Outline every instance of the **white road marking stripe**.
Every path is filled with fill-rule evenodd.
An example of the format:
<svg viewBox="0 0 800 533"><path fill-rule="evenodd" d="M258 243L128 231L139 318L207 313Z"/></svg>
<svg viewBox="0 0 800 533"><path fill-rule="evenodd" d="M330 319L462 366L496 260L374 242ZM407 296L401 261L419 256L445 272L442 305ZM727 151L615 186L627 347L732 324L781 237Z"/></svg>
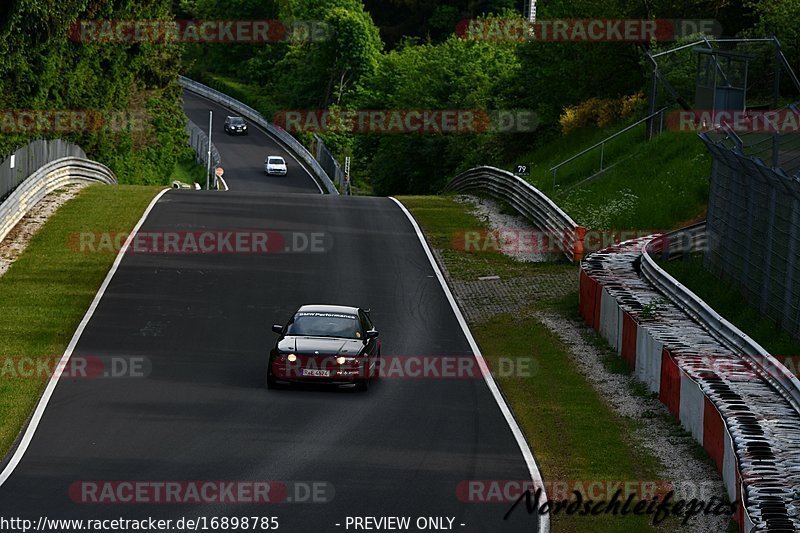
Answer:
<svg viewBox="0 0 800 533"><path fill-rule="evenodd" d="M80 323L59 362L42 395L20 442L9 462L0 475L0 487L7 481L23 457L36 431L55 388L82 334L92 317L134 237L141 227L149 214L159 200L169 189L164 189L155 196L146 209L121 248L112 266Z"/></svg>
<svg viewBox="0 0 800 533"><path fill-rule="evenodd" d="M390 197L400 208L404 212L414 229L451 307L481 369L484 379L509 426L515 438L528 467L531 478L536 488L542 488L542 505L547 501L547 497L544 484L533 454L518 424L500 391L476 342L453 296L418 224L406 207L394 197ZM550 525L549 514L539 515L539 533L549 533Z"/></svg>

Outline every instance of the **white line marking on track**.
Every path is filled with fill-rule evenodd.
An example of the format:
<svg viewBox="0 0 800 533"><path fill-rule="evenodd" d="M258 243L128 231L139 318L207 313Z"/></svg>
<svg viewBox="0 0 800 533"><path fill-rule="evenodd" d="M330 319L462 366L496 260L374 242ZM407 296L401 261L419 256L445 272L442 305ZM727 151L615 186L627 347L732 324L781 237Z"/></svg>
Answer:
<svg viewBox="0 0 800 533"><path fill-rule="evenodd" d="M121 248L113 264L80 323L60 360L43 393L21 440L11 459L0 475L0 487L7 481L23 457L34 435L61 375L85 329L91 319L133 239L158 201L169 189L164 189L155 196L146 209Z"/></svg>
<svg viewBox="0 0 800 533"><path fill-rule="evenodd" d="M543 480L532 452L515 418L498 387L478 346L453 296L418 224L412 215L404 205L394 197L390 197L405 214L412 225L427 256L439 282L479 365L485 381L508 424L515 438L527 465L535 488L542 488L542 505L548 501ZM549 514L539 515L539 533L548 533L550 529L550 523Z"/></svg>

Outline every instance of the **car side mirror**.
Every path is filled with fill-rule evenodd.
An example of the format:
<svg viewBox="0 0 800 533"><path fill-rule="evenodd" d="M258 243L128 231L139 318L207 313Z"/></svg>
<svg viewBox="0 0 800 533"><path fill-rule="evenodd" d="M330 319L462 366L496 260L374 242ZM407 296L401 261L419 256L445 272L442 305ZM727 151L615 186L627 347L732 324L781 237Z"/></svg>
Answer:
<svg viewBox="0 0 800 533"><path fill-rule="evenodd" d="M283 325L279 324L274 324L272 327L273 332L280 334L283 332Z"/></svg>
<svg viewBox="0 0 800 533"><path fill-rule="evenodd" d="M378 330L374 329L373 329L366 331L366 338L369 339L377 338L379 334Z"/></svg>

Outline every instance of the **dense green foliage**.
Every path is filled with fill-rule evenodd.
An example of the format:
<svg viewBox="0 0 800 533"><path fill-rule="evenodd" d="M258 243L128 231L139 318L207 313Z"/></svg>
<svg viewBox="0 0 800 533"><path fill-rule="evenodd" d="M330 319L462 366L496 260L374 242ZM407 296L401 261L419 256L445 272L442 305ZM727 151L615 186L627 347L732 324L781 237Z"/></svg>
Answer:
<svg viewBox="0 0 800 533"><path fill-rule="evenodd" d="M0 280L0 298L3 302L4 321L0 321L0 343L5 358L28 357L50 362L54 369L117 255L115 251L84 251L78 254L79 246L75 238L80 232L105 232L109 235L128 234L159 189L151 186L111 186L92 185L61 207L33 237L22 253ZM19 436L41 396L48 379L40 373L26 375L5 372L0 382L0 453L5 454Z"/></svg>
<svg viewBox="0 0 800 533"><path fill-rule="evenodd" d="M70 25L79 20L171 19L171 4L168 0L126 1L80 0L18 0L7 7L7 14L0 21L0 110L75 110L101 114L107 121L103 127L76 132L48 131L16 131L8 127L0 137L0 154L5 155L34 138L62 137L77 143L93 158L110 166L124 183L166 183L175 163L187 151L183 117L176 80L180 63L180 50L177 46L161 44L82 43L70 40Z"/></svg>
<svg viewBox="0 0 800 533"><path fill-rule="evenodd" d="M643 92L649 87L650 67L642 58L646 45L638 43L596 42L542 42L472 37L465 38L456 31L460 21L477 18L486 24L518 17L524 2L511 0L476 1L392 0L379 2L368 0L234 0L223 4L214 0L184 0L180 7L186 16L223 17L232 11L251 17L325 21L333 38L319 42L284 42L267 45L223 45L196 47L187 55L192 74L220 88L237 90L236 81L245 84L248 101L268 116L283 110L527 110L537 113L538 130L512 133L496 127L479 133L350 133L330 130L321 135L337 156L354 156L354 178L369 180L376 194L435 193L456 172L477 164L505 165L559 135L559 118L567 106L576 106L591 98L612 99ZM539 18L657 18L714 19L720 22L725 36L778 34L791 61L796 65L800 54L800 35L796 21L800 15L800 0L651 0L645 3L622 0L551 0L539 3ZM691 50L670 65L679 88L693 97L694 61Z"/></svg>
<svg viewBox="0 0 800 533"><path fill-rule="evenodd" d="M424 41L439 42L445 40L453 33L459 22L484 15L499 13L509 8L521 12L524 0L450 0L446 2L435 0L364 0L365 7L381 30L381 35L389 47L393 47L409 37L419 38Z"/></svg>
<svg viewBox="0 0 800 533"><path fill-rule="evenodd" d="M322 136L337 157L354 156L354 179L369 181L376 194L435 193L453 173L479 163L504 165L560 134L558 121L566 106L576 106L592 98L613 99L647 90L650 67L642 59L643 43L534 42L458 35L456 29L466 18L493 24L519 16L522 0L390 0L383 2L352 0L119 0L15 0L0 23L0 107L7 109L80 109L108 113L123 110L132 114L139 129L58 134L82 145L91 156L112 166L124 182L163 182L186 151L176 74L181 70L247 101L269 117L284 110L337 111L360 110L464 110L483 112L523 110L536 113L539 129L512 133L497 127L474 133L363 134L338 131L325 131ZM712 18L721 22L725 35L779 35L791 63L800 59L800 0L655 0L632 2L625 0L549 0L539 4L539 18ZM270 43L226 43L197 45L78 43L69 39L70 24L83 19L272 19L287 25L310 23L322 26L325 39L290 38ZM0 153L6 153L40 134L33 132L6 133L0 140ZM678 85L692 86L692 65L683 60ZM303 133L301 139L308 143L311 134Z"/></svg>

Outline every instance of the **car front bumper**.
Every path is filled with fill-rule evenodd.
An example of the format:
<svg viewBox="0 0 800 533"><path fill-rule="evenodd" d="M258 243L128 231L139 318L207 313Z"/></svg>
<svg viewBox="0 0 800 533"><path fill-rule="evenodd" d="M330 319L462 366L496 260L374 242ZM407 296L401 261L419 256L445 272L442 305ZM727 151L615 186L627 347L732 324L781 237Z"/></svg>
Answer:
<svg viewBox="0 0 800 533"><path fill-rule="evenodd" d="M362 365L356 366L342 366L338 365L334 366L315 367L314 370L326 370L330 374L326 376L321 376L303 375L303 366L295 364L283 364L276 361L270 363L271 375L274 380L279 383L295 383L337 385L354 385L365 381L368 373L364 369Z"/></svg>

